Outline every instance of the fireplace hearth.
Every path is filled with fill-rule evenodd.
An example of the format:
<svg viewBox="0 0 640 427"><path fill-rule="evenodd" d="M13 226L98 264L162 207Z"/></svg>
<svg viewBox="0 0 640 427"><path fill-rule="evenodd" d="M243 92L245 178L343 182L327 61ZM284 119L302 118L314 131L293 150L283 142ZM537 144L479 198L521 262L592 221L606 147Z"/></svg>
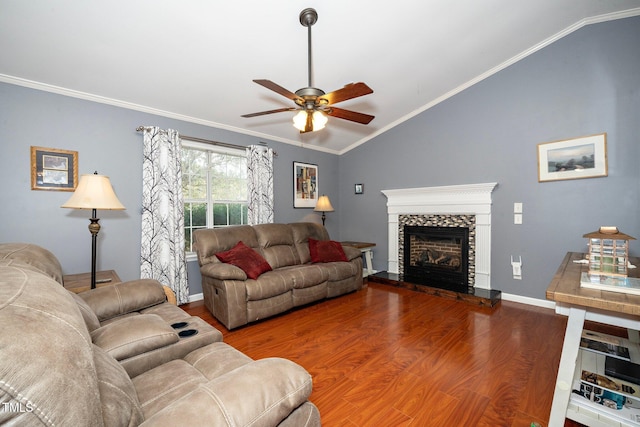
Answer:
<svg viewBox="0 0 640 427"><path fill-rule="evenodd" d="M468 278L469 228L465 227L416 226L404 225L404 275L406 280L416 283L459 292L466 292L469 285Z"/></svg>

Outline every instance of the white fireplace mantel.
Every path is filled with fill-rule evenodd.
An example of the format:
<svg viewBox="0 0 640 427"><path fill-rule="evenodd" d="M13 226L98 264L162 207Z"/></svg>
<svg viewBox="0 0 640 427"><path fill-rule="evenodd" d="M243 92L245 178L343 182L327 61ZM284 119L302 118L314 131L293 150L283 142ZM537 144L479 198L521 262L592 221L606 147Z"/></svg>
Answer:
<svg viewBox="0 0 640 427"><path fill-rule="evenodd" d="M475 215L476 223L475 286L479 288L490 289L491 247L491 210L492 200L491 195L498 183L484 183L478 184L384 190L381 192L387 197L389 249L388 272L399 273L399 225L398 216L410 214L423 215L439 214L462 215Z"/></svg>

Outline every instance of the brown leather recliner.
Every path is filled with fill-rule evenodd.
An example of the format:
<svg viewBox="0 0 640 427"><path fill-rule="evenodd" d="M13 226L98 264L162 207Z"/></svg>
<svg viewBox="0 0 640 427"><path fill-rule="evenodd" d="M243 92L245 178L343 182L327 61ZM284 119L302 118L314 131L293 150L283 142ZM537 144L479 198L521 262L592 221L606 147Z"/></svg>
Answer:
<svg viewBox="0 0 640 427"><path fill-rule="evenodd" d="M47 251L34 245L0 244L0 323L4 327L0 339L0 423L31 426L137 426L209 425L214 426L258 425L263 426L320 426L320 418L316 407L307 400L312 388L312 378L302 367L288 360L275 358L255 361L221 341L208 344L167 362L157 359L147 360L141 373L133 377L125 369L126 357L120 363L114 356L137 354L133 358L145 353L145 347L159 349L158 344L176 332L167 330L167 322L176 319L178 307L154 303L160 299L161 286L145 281L135 290L124 285L105 287L109 291L92 292L90 298L76 296L64 289L56 279L59 262ZM169 352L169 359L177 354ZM133 362L128 368L139 366Z"/></svg>

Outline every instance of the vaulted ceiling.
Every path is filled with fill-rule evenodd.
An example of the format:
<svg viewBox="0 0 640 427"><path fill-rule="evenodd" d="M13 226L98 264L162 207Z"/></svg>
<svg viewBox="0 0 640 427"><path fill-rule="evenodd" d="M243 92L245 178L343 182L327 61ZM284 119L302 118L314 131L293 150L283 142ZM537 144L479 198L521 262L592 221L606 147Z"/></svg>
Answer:
<svg viewBox="0 0 640 427"><path fill-rule="evenodd" d="M79 0L0 0L0 81L22 85L162 115L334 153L344 153L562 37L586 25L640 14L640 0L457 0L401 0L393 2L373 0L245 1L165 0L117 0L106 2ZM294 102L251 81L255 79L269 79L292 92L307 86L307 29L300 24L299 13L308 6L317 10L319 20L312 28L314 86L329 92L353 82L366 82L375 93L340 103L336 106L376 116L368 126L330 117L326 129L301 135L292 125L293 111L242 119L243 114L294 106Z"/></svg>

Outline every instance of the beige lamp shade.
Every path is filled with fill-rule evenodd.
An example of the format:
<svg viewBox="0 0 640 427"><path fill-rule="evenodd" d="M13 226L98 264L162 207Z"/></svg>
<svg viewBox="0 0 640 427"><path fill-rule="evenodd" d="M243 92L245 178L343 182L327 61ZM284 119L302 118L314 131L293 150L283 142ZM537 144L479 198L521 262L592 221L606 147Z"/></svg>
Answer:
<svg viewBox="0 0 640 427"><path fill-rule="evenodd" d="M314 211L323 212L333 212L334 210L329 199L327 195L324 195L320 196L316 205L314 209Z"/></svg>
<svg viewBox="0 0 640 427"><path fill-rule="evenodd" d="M73 194L67 202L61 206L62 208L83 209L114 210L122 210L126 209L118 199L113 189L108 176L93 174L83 174L80 179L78 186Z"/></svg>

